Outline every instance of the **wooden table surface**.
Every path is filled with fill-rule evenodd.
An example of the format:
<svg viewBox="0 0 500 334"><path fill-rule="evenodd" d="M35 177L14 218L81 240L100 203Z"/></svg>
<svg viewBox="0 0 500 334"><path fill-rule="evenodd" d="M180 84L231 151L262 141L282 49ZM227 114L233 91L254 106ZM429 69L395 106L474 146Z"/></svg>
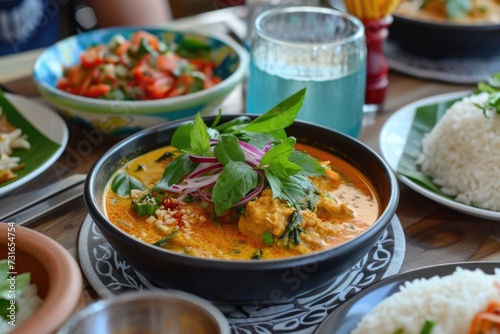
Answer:
<svg viewBox="0 0 500 334"><path fill-rule="evenodd" d="M400 199L397 214L406 234L406 253L401 272L425 266L459 261L500 260L500 223L478 218L453 211L422 196L406 186L400 183ZM401 74L391 72L389 77L390 83L385 104L382 112L372 115L366 115L360 137L362 141L380 153L378 141L381 128L391 114L407 104L422 98L439 94L470 89L475 86L460 85L420 79ZM119 140L111 138L103 138L91 142L84 134L83 129L71 122L67 122L70 135L68 146L56 164L27 186L22 191L44 186L57 179L56 173L64 172L65 176L75 173L86 173L97 159L111 146ZM78 260L77 251L77 242L79 229L87 214L83 199L82 197L40 219L33 228L59 242ZM17 94L31 98L38 102L45 103L40 97L32 80L26 73L30 68L20 68L18 77L10 75L8 81L3 80L0 71L0 81ZM239 113L243 111L243 91L240 86L223 104L222 109L225 113ZM84 277L84 293L86 302L89 303L100 298ZM213 27L224 19L223 15L213 14L203 16L203 22ZM0 58L0 67L8 67L7 60Z"/></svg>

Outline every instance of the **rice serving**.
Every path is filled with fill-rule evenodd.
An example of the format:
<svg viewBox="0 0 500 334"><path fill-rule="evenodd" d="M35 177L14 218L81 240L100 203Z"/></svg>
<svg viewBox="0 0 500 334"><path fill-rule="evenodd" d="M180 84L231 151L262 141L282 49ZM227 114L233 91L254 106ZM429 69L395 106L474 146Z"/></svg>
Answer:
<svg viewBox="0 0 500 334"><path fill-rule="evenodd" d="M416 279L401 286L399 291L384 300L362 319L352 334L392 334L396 333L413 334L420 334L426 321L435 322L429 334L465 334L469 333L470 324L478 312L485 310L489 303L495 300L500 301L500 292L496 285L500 282L500 270L496 269L494 275L487 274L480 270L468 270L458 267L454 273L448 276Z"/></svg>
<svg viewBox="0 0 500 334"><path fill-rule="evenodd" d="M466 97L452 105L432 130L422 140L421 153L416 162L420 166L423 173L431 177L434 183L438 185L444 193L455 197L455 201L489 210L500 211L500 115L491 110L484 113L476 104L485 105L489 96L488 92Z"/></svg>

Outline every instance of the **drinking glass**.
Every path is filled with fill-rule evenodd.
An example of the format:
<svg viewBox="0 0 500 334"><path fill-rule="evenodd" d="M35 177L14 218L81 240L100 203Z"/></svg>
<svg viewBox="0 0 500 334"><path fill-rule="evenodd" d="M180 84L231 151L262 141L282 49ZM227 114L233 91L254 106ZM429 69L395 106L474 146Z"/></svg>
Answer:
<svg viewBox="0 0 500 334"><path fill-rule="evenodd" d="M354 137L358 137L361 129L366 82L366 47L364 27L360 20L350 14L329 8L304 6L267 9L256 18L252 35L250 52L251 56L247 96L247 113L254 114L264 113L288 97L305 87L306 93L303 104L297 118L334 129Z"/></svg>

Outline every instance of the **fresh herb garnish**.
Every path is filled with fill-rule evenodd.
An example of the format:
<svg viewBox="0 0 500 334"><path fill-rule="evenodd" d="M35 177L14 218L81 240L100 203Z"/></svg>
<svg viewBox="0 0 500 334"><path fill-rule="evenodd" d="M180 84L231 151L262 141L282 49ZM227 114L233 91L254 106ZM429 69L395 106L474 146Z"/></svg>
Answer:
<svg viewBox="0 0 500 334"><path fill-rule="evenodd" d="M300 238L300 233L304 232L301 226L302 216L299 210L294 210L288 219L288 223L284 233L279 238L287 247L299 245L301 241Z"/></svg>
<svg viewBox="0 0 500 334"><path fill-rule="evenodd" d="M263 241L265 245L272 245L274 242L274 237L272 233L272 232L267 231L269 232L266 232L262 235Z"/></svg>
<svg viewBox="0 0 500 334"><path fill-rule="evenodd" d="M155 160L155 162L160 162L166 160L166 159L174 156L174 153L172 151L168 151L164 153L161 156Z"/></svg>
<svg viewBox="0 0 500 334"><path fill-rule="evenodd" d="M149 193L144 195L138 200L132 200L133 205L133 209L135 213L136 213L138 217L147 216L152 216L159 208L161 204L161 200Z"/></svg>
<svg viewBox="0 0 500 334"><path fill-rule="evenodd" d="M284 129L293 123L302 104L305 94L304 88L264 114L251 121L248 117L243 116L219 125L220 115L211 127L207 126L198 113L193 122L180 125L173 135L171 145L183 152L167 166L160 181L154 188L186 194L198 194L205 202L213 203L217 217L223 215L230 209L243 205L261 192L264 187L271 187L274 196L286 201L297 209L303 207L303 200L314 193L314 187L307 176L316 175L325 175L325 171L318 161L306 154L293 150L297 140L292 137L287 137Z"/></svg>
<svg viewBox="0 0 500 334"><path fill-rule="evenodd" d="M174 230L165 237L161 239L154 243L152 244L155 246L162 247L170 240L178 234L178 230Z"/></svg>
<svg viewBox="0 0 500 334"><path fill-rule="evenodd" d="M490 93L490 95L487 101L484 105L475 104L475 106L482 110L484 115L487 116L487 111L490 110L496 111L497 114L500 114L500 72L496 72L498 73L493 73L487 81L488 82L482 82L478 83L477 87L473 93L478 94L484 92Z"/></svg>
<svg viewBox="0 0 500 334"><path fill-rule="evenodd" d="M113 192L120 196L125 196L130 195L132 189L145 190L145 187L140 181L124 172L120 172L113 179L111 184L111 188Z"/></svg>
<svg viewBox="0 0 500 334"><path fill-rule="evenodd" d="M420 334L430 334L435 324L435 322L430 320L426 320L420 332Z"/></svg>
<svg viewBox="0 0 500 334"><path fill-rule="evenodd" d="M261 249L257 249L259 250L255 251L251 258L253 260L259 260L261 259L263 254L263 250Z"/></svg>

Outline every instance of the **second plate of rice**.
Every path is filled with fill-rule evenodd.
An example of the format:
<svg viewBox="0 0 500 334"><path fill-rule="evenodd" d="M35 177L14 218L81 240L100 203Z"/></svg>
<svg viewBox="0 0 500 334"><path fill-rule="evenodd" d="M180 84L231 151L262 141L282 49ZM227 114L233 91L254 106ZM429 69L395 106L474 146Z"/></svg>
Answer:
<svg viewBox="0 0 500 334"><path fill-rule="evenodd" d="M399 274L378 282L359 293L337 308L317 329L313 334L353 334L362 333L379 334L406 333L404 334L423 333L422 327L428 323L432 324L432 330L425 333L458 334L468 334L472 322L477 314L482 312L493 301L500 302L500 293L498 286L500 279L500 264L496 262L460 262L421 268Z"/></svg>
<svg viewBox="0 0 500 334"><path fill-rule="evenodd" d="M400 181L422 195L457 211L478 217L495 220L500 218L500 199L492 198L484 199L480 197L488 190L493 194L500 185L500 182L486 182L483 190L474 192L473 188L477 188L477 184L469 184L470 190L466 198L454 198L450 195L446 196L436 192L411 179L397 172L399 163L404 151L407 140L412 127L416 111L420 107L463 98L470 94L470 90L438 95L422 99L412 103L396 111L387 121L382 128L379 139L380 148L383 157L395 172ZM496 158L500 155L491 154L487 157L487 161L482 163L475 160L471 150L472 144L466 147L459 143L453 153L454 157L446 156L447 163L451 163L454 159L459 159L468 164L484 165L488 163L494 163L491 159ZM443 124L439 124L440 128L433 136L432 140L450 139L449 142L459 142L465 134L461 129L454 128L455 133L446 128L461 125L455 120L446 120ZM462 170L455 168L447 181L449 185L452 179L458 180L457 176L465 170L474 174L474 167ZM439 152L427 152L426 164L432 157L442 155L448 152L450 146L448 145ZM483 136L476 140L480 141L476 146L481 148L482 141L488 139ZM468 124L468 128L463 130L469 134L475 125ZM495 171L486 169L483 173L486 177ZM489 144L500 141L500 137L491 139ZM435 168L446 169L442 164ZM481 129L476 126L477 132L481 133ZM492 181L500 179L497 175ZM486 203L489 199L494 203ZM479 110L480 117L483 112ZM497 165L500 166L500 159ZM496 171L500 173L500 168ZM498 115L493 115L498 118Z"/></svg>

